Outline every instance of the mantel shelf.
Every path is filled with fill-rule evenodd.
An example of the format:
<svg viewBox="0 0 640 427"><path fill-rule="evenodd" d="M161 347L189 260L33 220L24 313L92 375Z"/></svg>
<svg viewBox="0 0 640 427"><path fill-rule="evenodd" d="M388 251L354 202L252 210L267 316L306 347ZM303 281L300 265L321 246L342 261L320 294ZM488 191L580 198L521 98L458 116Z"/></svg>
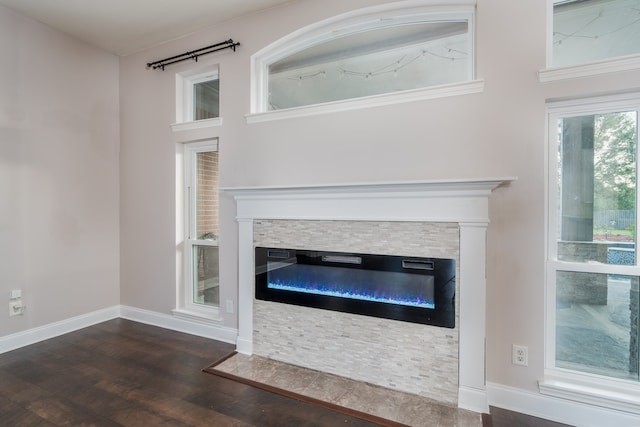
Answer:
<svg viewBox="0 0 640 427"><path fill-rule="evenodd" d="M270 219L362 220L375 221L422 221L472 223L484 224L488 223L488 197L497 187L515 181L515 177L486 179L357 183L293 186L251 187L229 187L220 189L233 196L237 203L237 220Z"/></svg>
<svg viewBox="0 0 640 427"><path fill-rule="evenodd" d="M236 197L275 197L285 195L299 195L303 196L337 194L379 193L400 192L426 193L433 192L439 193L446 192L451 192L452 194L474 192L489 193L498 187L516 181L516 177L502 177L498 178L445 180L413 181L379 182L347 183L316 185L234 187L223 187L219 189Z"/></svg>

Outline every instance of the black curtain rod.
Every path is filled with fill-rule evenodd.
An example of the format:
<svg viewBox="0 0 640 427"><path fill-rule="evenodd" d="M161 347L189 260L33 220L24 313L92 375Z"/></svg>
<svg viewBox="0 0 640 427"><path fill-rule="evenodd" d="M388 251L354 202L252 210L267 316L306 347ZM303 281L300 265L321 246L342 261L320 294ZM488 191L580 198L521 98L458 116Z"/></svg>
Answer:
<svg viewBox="0 0 640 427"><path fill-rule="evenodd" d="M146 64L147 68L158 69L164 70L165 66L186 60L191 59L195 60L197 62L199 56L200 56L226 49L232 49L235 53L236 47L240 45L240 42L235 42L231 39L192 51L190 51L177 55L160 60L152 62Z"/></svg>

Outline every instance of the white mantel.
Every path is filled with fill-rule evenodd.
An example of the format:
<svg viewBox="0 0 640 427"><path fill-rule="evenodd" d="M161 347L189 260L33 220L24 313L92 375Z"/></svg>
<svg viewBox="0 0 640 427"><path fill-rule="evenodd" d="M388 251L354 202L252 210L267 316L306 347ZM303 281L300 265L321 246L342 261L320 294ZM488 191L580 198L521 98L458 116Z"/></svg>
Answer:
<svg viewBox="0 0 640 427"><path fill-rule="evenodd" d="M489 223L488 199L492 191L499 186L515 180L515 178L493 178L489 179L320 185L313 186L221 188L236 199L237 206L239 261L238 329L237 350L245 354L253 354L254 257L253 232L253 220L265 219L379 221L456 222L460 228L460 277L459 386L458 406L478 412L488 412L485 383L486 263L486 229Z"/></svg>

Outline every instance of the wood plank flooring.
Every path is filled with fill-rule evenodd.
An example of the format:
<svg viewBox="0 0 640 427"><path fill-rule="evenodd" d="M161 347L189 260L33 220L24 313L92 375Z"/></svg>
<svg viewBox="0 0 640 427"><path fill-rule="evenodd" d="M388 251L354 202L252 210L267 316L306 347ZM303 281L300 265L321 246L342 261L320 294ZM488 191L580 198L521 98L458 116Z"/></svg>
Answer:
<svg viewBox="0 0 640 427"><path fill-rule="evenodd" d="M51 426L234 426L238 427L372 426L376 424L210 374L201 370L234 349L232 345L121 319L116 319L0 355L0 424L4 427ZM505 411L510 426L536 426L530 418ZM494 416L493 427L504 426ZM561 425L546 422L540 426L556 427ZM519 424L522 418L527 424Z"/></svg>

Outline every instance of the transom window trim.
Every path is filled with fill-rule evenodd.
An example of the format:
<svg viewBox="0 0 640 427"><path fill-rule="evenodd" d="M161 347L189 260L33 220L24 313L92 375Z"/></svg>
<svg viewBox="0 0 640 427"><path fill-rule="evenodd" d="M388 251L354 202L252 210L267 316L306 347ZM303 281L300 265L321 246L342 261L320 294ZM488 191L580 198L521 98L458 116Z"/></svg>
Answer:
<svg viewBox="0 0 640 427"><path fill-rule="evenodd" d="M194 96L193 89L195 84L213 80L219 79L219 69L218 65L210 65L203 69L197 69L179 73L176 73L176 122L170 125L173 132L185 131L215 127L222 125L222 118L218 117L208 119L194 120Z"/></svg>
<svg viewBox="0 0 640 427"><path fill-rule="evenodd" d="M445 97L481 93L484 88L484 80L476 80L469 82L452 84L392 93L324 103L307 106L276 110L246 115L246 122L250 124L277 120L303 117L338 112L396 104L434 99Z"/></svg>
<svg viewBox="0 0 640 427"><path fill-rule="evenodd" d="M559 183L557 173L558 168L557 145L557 125L559 118L569 118L592 114L603 114L634 110L640 112L640 93L626 94L552 102L547 105L547 150L546 227L547 231L546 246L545 301L545 360L544 377L539 382L540 393L551 396L632 413L640 414L640 382L610 377L556 367L556 276L558 272L574 272L616 274L634 276L640 276L640 267L638 263L628 266L608 264L571 262L558 260L557 241L558 218L556 214L559 208L556 193Z"/></svg>
<svg viewBox="0 0 640 427"><path fill-rule="evenodd" d="M630 55L622 57L599 61L586 64L572 66L548 68L538 72L539 81L543 83L568 79L593 76L608 73L630 71L640 69L640 55Z"/></svg>
<svg viewBox="0 0 640 427"><path fill-rule="evenodd" d="M554 5L567 2L567 0L547 0L547 7L546 30L547 34L546 41L546 68L539 70L538 75L539 81L543 83L569 79L593 76L599 75L607 73L628 71L640 69L640 54L634 54L600 60L581 64L566 66L552 66L553 62L554 24Z"/></svg>
<svg viewBox="0 0 640 427"><path fill-rule="evenodd" d="M173 132L178 132L217 127L222 126L223 121L222 118L212 118L210 119L204 119L195 121L191 121L182 123L175 123L170 125Z"/></svg>
<svg viewBox="0 0 640 427"><path fill-rule="evenodd" d="M263 116L254 120L252 116L266 113L275 116L283 116L277 112L284 110L268 111L269 89L269 65L290 55L310 47L335 38L373 29L404 24L459 20L468 22L468 50L470 59L468 82L458 84L442 85L449 87L464 86L470 82L474 84L475 68L475 1L464 0L457 5L445 6L429 1L410 1L412 0L352 11L305 27L289 34L266 47L251 57L251 112L246 116L248 123L270 120ZM392 96L404 92L428 92L431 88L392 93L364 98L376 98L391 97L385 104L404 102L403 97ZM312 115L329 111L334 111L336 102L327 102L327 108L316 108L324 104L314 104L303 115ZM356 102L351 108L338 108L337 112L348 109L367 107L367 103L361 103ZM440 94L435 96L427 94L426 99L444 96ZM409 95L408 100L424 99L424 97L413 97ZM352 102L348 99L337 103L342 104ZM307 106L290 110L307 110ZM458 94L454 88L452 95ZM438 87L437 92L443 92Z"/></svg>

